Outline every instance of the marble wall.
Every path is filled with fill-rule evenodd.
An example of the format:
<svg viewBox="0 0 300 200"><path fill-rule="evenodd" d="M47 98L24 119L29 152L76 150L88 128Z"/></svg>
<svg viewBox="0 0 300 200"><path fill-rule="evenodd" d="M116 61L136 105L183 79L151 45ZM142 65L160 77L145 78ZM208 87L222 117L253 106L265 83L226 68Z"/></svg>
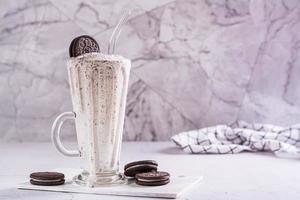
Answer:
<svg viewBox="0 0 300 200"><path fill-rule="evenodd" d="M125 140L168 140L172 135L182 131L223 123L231 123L239 119L251 122L272 123L280 125L287 125L300 122L300 79L296 78L300 75L300 1L296 0L142 0L74 0L70 1L48 0L0 0L0 139L7 141L46 141L50 139L50 125L59 112L71 110L71 103L65 63L68 57L69 42L77 35L88 34L96 38L104 52L113 27L125 8L134 8L139 10L132 15L119 40L117 52L132 59L133 68L131 73L125 124ZM75 139L73 124L65 126L64 138Z"/></svg>

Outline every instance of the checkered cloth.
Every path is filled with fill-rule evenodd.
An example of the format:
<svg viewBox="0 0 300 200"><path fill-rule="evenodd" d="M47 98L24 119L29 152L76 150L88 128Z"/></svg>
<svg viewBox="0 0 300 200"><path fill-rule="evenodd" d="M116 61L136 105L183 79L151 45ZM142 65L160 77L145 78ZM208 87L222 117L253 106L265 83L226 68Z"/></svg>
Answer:
<svg viewBox="0 0 300 200"><path fill-rule="evenodd" d="M238 153L244 151L269 151L274 153L278 156L300 158L300 140L300 124L288 127L282 127L266 124L251 124L241 121L239 121L229 126L225 125L221 125L179 133L171 138L177 145L186 151L196 154L223 154Z"/></svg>

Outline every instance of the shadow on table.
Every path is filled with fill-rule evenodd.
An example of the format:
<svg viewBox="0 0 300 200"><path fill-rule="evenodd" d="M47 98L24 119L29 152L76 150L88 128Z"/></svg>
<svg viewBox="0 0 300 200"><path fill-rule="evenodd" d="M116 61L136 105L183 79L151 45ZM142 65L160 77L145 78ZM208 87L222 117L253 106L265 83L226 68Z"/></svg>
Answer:
<svg viewBox="0 0 300 200"><path fill-rule="evenodd" d="M191 154L187 152L186 152L183 150L175 146L176 147L168 147L160 150L159 152L165 154Z"/></svg>
<svg viewBox="0 0 300 200"><path fill-rule="evenodd" d="M185 152L184 150L178 147L169 147L162 149L157 152L165 154L180 155L195 155L200 156L198 155L205 156L226 156L239 155L237 154L210 154L212 153L206 154L199 154L195 153L193 154L189 152Z"/></svg>
<svg viewBox="0 0 300 200"><path fill-rule="evenodd" d="M277 156L273 154L275 153L269 152L247 152L247 151L235 154L192 154L188 152L186 152L182 149L176 146L174 147L167 147L163 149L159 150L159 153L165 154L180 155L192 155L211 156L231 156L229 157L236 156L240 156L259 157L263 157L271 159L276 159L289 160L299 162L299 157L295 158L291 156Z"/></svg>

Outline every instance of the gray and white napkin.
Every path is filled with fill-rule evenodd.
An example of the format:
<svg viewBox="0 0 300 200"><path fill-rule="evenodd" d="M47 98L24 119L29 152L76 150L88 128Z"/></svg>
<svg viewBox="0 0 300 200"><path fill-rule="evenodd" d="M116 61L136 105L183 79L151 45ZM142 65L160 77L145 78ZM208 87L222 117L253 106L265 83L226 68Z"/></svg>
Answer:
<svg viewBox="0 0 300 200"><path fill-rule="evenodd" d="M300 136L300 124L288 127L281 127L268 124L251 124L241 121L239 121L231 125L219 125L202 129L179 133L171 138L178 146L188 152L196 154L229 154L238 153L244 151L269 151L274 153L278 156L297 158L300 158Z"/></svg>

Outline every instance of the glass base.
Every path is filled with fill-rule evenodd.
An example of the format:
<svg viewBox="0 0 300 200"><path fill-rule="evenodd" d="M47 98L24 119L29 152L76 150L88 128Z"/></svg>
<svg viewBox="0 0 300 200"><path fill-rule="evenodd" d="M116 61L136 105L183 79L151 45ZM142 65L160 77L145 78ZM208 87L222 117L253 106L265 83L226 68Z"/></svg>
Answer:
<svg viewBox="0 0 300 200"><path fill-rule="evenodd" d="M122 173L112 174L110 173L98 175L95 177L90 177L88 172L84 171L82 173L78 175L73 178L73 182L79 185L84 186L91 187L110 186L124 184L126 183L126 179L124 175Z"/></svg>

